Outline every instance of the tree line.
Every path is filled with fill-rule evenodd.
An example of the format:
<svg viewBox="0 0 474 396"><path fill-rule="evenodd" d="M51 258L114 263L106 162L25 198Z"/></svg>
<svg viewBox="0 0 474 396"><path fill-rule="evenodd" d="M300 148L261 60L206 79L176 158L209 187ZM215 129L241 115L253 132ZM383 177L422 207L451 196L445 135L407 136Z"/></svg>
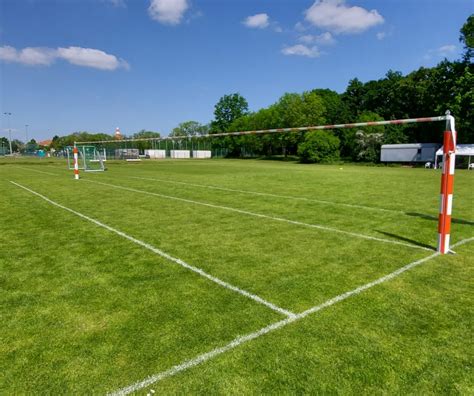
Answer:
<svg viewBox="0 0 474 396"><path fill-rule="evenodd" d="M428 116L443 115L448 109L457 118L458 143L474 143L474 69L472 61L474 53L474 16L471 15L461 29L460 40L464 47L463 59L454 61L444 60L434 67L422 67L406 75L390 69L383 78L363 83L356 78L349 81L346 91L340 94L328 89L315 89L301 93L286 93L274 104L254 112L249 112L247 100L237 93L223 96L215 106L214 118L209 127L211 133L279 128L398 119ZM228 155L238 157L250 152L256 155L297 155L303 162L321 162L339 160L378 162L381 144L414 143L442 143L444 125L440 123L395 125L298 133L286 133L255 136L227 137L218 142L228 148Z"/></svg>
<svg viewBox="0 0 474 396"><path fill-rule="evenodd" d="M453 61L445 59L432 68L422 67L406 75L390 69L383 78L364 83L356 78L350 80L345 91L340 93L327 89L314 89L300 93L284 93L274 104L256 111L249 111L248 101L238 93L223 95L214 107L214 119L208 124L191 121L182 122L170 132L170 136L192 139L203 135L229 132L383 120L442 115L449 109L456 118L459 143L474 143L474 67L472 62L474 54L474 15L470 15L460 31L460 41L464 47L463 58ZM225 149L226 155L231 157L258 156L298 156L302 162L327 162L340 160L376 162L380 159L380 148L382 144L412 143L441 143L444 127L441 123L378 126L353 129L341 129L296 133L284 133L264 135L233 136L208 139L209 147ZM58 150L71 145L76 141L92 141L113 139L112 135L100 133L77 132L71 135L54 137L51 147ZM142 130L128 137L133 138L160 137L158 132ZM141 149L150 148L150 142L141 142L133 146Z"/></svg>

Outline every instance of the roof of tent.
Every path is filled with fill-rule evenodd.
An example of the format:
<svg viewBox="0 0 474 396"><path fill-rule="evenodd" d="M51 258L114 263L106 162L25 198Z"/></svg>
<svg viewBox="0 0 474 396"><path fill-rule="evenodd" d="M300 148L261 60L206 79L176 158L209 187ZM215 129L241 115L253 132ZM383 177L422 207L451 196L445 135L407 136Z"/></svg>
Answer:
<svg viewBox="0 0 474 396"><path fill-rule="evenodd" d="M474 156L474 144L460 144L456 146L456 155L461 156ZM440 156L443 155L443 147L442 147L436 152L436 156Z"/></svg>

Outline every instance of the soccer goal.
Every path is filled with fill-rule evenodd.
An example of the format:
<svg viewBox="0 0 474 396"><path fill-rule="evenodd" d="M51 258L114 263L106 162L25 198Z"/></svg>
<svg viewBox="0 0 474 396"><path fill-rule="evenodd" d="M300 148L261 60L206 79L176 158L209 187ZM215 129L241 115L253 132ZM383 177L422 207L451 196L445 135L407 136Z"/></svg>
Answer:
<svg viewBox="0 0 474 396"><path fill-rule="evenodd" d="M83 170L87 172L92 172L103 171L106 169L104 163L106 160L105 153L100 153L98 149L94 146L87 146L77 146L77 169ZM68 167L71 171L75 169L74 162L74 147L67 147L66 150L67 153Z"/></svg>

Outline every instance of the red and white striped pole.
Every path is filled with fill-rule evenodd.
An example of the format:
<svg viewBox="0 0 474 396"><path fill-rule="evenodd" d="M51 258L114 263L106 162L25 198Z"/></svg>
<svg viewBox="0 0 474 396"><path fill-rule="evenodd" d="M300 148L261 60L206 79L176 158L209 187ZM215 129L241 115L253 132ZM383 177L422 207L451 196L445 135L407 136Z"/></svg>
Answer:
<svg viewBox="0 0 474 396"><path fill-rule="evenodd" d="M438 252L442 254L450 253L450 237L451 219L453 199L453 193L455 166L456 139L455 122L454 118L447 110L446 115L446 129L444 133L443 146L443 166L441 182L440 209L438 227Z"/></svg>
<svg viewBox="0 0 474 396"><path fill-rule="evenodd" d="M78 158L78 150L75 144L73 149L74 167L74 176L75 180L79 180L79 175Z"/></svg>

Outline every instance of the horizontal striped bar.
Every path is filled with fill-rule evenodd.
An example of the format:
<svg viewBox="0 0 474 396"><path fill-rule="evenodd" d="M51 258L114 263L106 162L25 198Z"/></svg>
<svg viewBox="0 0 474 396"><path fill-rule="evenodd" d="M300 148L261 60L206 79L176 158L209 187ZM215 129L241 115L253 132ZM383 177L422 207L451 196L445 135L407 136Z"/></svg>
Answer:
<svg viewBox="0 0 474 396"><path fill-rule="evenodd" d="M88 141L84 141L74 142L77 144L120 143L139 141L155 141L178 140L193 138L199 139L232 136L240 136L278 133L299 132L317 130L333 129L352 128L368 126L376 126L396 124L403 124L429 122L445 121L450 116L437 116L433 117L412 118L404 119L364 122L354 123L310 126L287 128L280 128L249 131L231 132L222 132L211 134L187 137L189 136L170 136L162 138L141 138L135 139Z"/></svg>

